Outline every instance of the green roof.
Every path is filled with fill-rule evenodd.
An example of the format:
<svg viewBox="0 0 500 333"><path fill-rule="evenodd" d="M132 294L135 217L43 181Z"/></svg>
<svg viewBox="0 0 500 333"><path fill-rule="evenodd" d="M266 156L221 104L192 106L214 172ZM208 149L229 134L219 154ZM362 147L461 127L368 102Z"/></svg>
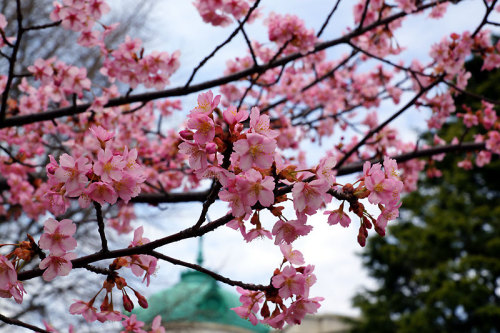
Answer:
<svg viewBox="0 0 500 333"><path fill-rule="evenodd" d="M218 285L217 281L208 275L197 271L186 271L181 274L181 280L172 287L159 292L152 295L148 300L149 305L148 309L136 308L131 312L137 315L137 319L150 324L156 315L162 315L162 323L179 323L184 322L213 323L232 326L248 330L248 331L265 333L269 332L269 328L263 324L253 325L248 321L239 317L231 308L237 307L241 305L238 295L223 289ZM197 262L202 263L202 258L199 254Z"/></svg>
<svg viewBox="0 0 500 333"><path fill-rule="evenodd" d="M269 332L269 328L261 324L254 326L250 322L239 317L231 308L237 307L241 305L238 295L222 289L213 278L203 273L195 271L186 271L181 274L181 281L172 287L154 294L148 300L149 305L148 309L137 308L131 312L137 314L137 319L150 324L156 315L162 315L162 322L206 322L234 326L246 329L253 332Z"/></svg>

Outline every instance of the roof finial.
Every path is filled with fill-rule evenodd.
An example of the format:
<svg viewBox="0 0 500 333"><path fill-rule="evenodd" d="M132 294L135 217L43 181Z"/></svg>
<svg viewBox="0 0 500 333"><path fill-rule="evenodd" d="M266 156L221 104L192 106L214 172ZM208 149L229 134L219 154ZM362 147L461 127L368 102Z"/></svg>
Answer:
<svg viewBox="0 0 500 333"><path fill-rule="evenodd" d="M203 255L203 250L202 246L203 236L200 236L199 239L198 243L198 247L197 264L201 266L202 266L204 260Z"/></svg>

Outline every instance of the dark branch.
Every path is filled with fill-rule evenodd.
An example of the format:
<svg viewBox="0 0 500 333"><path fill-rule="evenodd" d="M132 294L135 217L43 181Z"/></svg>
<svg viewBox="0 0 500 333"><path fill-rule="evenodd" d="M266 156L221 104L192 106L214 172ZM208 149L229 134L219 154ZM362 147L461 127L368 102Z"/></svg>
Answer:
<svg viewBox="0 0 500 333"><path fill-rule="evenodd" d="M198 84L187 87L183 86L155 92L150 92L111 99L104 107L111 107L123 105L135 102L140 102L149 101L162 98L187 95L196 92L212 88L247 77L254 74L262 73L269 69L281 66L293 61L304 57L310 54L347 42L351 39L379 26L388 24L393 21L401 18L409 14L401 12L366 26L359 30L354 31L339 38L317 44L311 52L306 54L296 53L283 57L273 62L269 62L265 64L252 67L242 71ZM85 112L91 105L90 103L80 105L62 108L35 114L23 115L12 117L5 119L0 124L0 129L9 127L18 126L54 119L61 117L74 115ZM435 1L419 7L417 11L421 11L441 3L441 1Z"/></svg>
<svg viewBox="0 0 500 333"><path fill-rule="evenodd" d="M223 276L198 265L182 261L165 255L155 251L151 251L151 255L157 258L171 263L175 265L178 265L190 268L197 271L204 273L210 276L216 280L232 286L239 286L243 288L248 290L263 291L272 289L274 288L270 285L267 286L261 285L250 284L230 279Z"/></svg>
<svg viewBox="0 0 500 333"><path fill-rule="evenodd" d="M49 333L49 331L45 330L30 324L28 324L24 322L17 319L12 319L0 314L0 320L10 325L13 325L26 328L36 332L47 333Z"/></svg>
<svg viewBox="0 0 500 333"><path fill-rule="evenodd" d="M98 226L98 231L100 236L101 242L102 252L107 253L105 252L109 252L107 241L105 233L105 229L103 217L102 209L101 205L97 202L94 201L94 206L96 210L96 214Z"/></svg>
<svg viewBox="0 0 500 333"><path fill-rule="evenodd" d="M442 81L442 75L441 77L422 89L421 89L419 93L415 95L413 99L411 100L404 106L385 121L374 128L368 132L362 140L361 140L345 154L342 158L337 164L335 168L336 169L340 168L349 158L354 153L362 146L366 143L368 139L372 137L374 134L378 133L387 125L402 114L404 112L415 104L418 99L428 91Z"/></svg>
<svg viewBox="0 0 500 333"><path fill-rule="evenodd" d="M329 14L326 19L322 26L318 32L316 36L319 38L321 36L329 22L331 18L336 11L341 1L342 0L337 0L336 4L334 6Z"/></svg>
<svg viewBox="0 0 500 333"><path fill-rule="evenodd" d="M205 57L193 71L185 86L187 89L194 78L198 70L210 59L223 47L229 43L237 34L243 27L246 22L250 17L253 11L259 6L260 0L257 0L254 5L250 9L244 19L240 22L238 26L225 41L216 47L209 55Z"/></svg>

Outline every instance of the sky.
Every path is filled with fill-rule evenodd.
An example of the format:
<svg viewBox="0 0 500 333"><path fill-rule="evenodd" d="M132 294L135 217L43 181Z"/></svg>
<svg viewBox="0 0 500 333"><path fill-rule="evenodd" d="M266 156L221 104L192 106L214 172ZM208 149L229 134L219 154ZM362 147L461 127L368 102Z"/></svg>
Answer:
<svg viewBox="0 0 500 333"><path fill-rule="evenodd" d="M332 313L356 316L360 312L351 306L351 299L355 293L374 285L375 281L371 280L363 269L359 254L361 249L356 240L357 230L355 222L348 228L326 225L326 217L319 213L308 220L314 228L310 235L296 241L293 246L303 253L307 263L315 265L317 283L312 287L310 295L324 297L319 313ZM233 31L234 26L226 28L214 27L204 24L190 1L162 0L158 4L150 22L157 34L147 46L149 50L157 49L172 52L177 49L181 50L181 69L171 78L172 86L184 84L195 66ZM205 267L232 279L253 283L267 284L274 269L281 263L282 257L278 248L269 239L257 240L247 245L239 233L225 226L206 235L204 241ZM426 20L425 15L407 20L396 36L399 43L407 48L401 55L406 64L413 58L428 60L428 50L431 45L450 33L473 29L483 14L482 1L465 0L460 6L450 6L445 20ZM145 236L155 239L186 228L196 222L201 206L200 202L164 206L162 211L143 204L138 211L141 217L135 226L145 223ZM322 0L262 0L264 18L270 11L294 13L304 19L307 27L319 28L334 2ZM219 52L197 75L195 83L221 76L227 60L246 54L244 40L238 36L234 41ZM352 25L352 1L344 0L323 35L325 40L340 36L347 26ZM160 267L149 288L143 288L144 293L148 295L172 285L179 280L179 272L186 270L160 261ZM401 131L407 140L414 140L425 127L426 113L414 110L394 123ZM197 239L192 239L162 247L161 252L189 262L195 262L197 251ZM249 38L266 39L266 29L259 23L248 27ZM225 214L228 210L224 203L216 202L209 212L210 218L215 219ZM394 111L392 104L382 104L378 110L380 121ZM196 104L196 93L182 99L187 111ZM178 113L171 121L171 126L178 126L185 117L185 113ZM329 51L329 57L335 57L345 52L345 48ZM303 146L316 155L320 148L316 146ZM325 141L325 145L334 144L338 137ZM270 216L266 221L269 229L273 220ZM347 182L350 178L340 178L339 182ZM288 207L289 216L293 216L293 211ZM314 157L309 155L309 161L314 161Z"/></svg>

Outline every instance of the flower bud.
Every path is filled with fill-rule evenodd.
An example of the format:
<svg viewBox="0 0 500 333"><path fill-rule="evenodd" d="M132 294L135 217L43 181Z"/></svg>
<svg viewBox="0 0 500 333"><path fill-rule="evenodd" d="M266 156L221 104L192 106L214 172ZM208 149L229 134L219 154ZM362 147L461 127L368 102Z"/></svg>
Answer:
<svg viewBox="0 0 500 333"><path fill-rule="evenodd" d="M357 240L360 246L365 247L366 243L366 238L364 236L360 235L358 235Z"/></svg>
<svg viewBox="0 0 500 333"><path fill-rule="evenodd" d="M262 307L261 312L260 312L263 318L266 318L270 316L270 312L269 308L266 301L265 303L264 301L264 305Z"/></svg>
<svg viewBox="0 0 500 333"><path fill-rule="evenodd" d="M193 140L193 132L189 130L183 130L179 132L179 136L180 135L182 139L187 140Z"/></svg>
<svg viewBox="0 0 500 333"><path fill-rule="evenodd" d="M213 154L217 152L217 145L215 143L211 142L206 144L205 149L208 154Z"/></svg>
<svg viewBox="0 0 500 333"><path fill-rule="evenodd" d="M134 306L130 298L127 294L124 293L123 296L123 305L126 311L131 312L133 310Z"/></svg>
<svg viewBox="0 0 500 333"><path fill-rule="evenodd" d="M135 296L137 297L139 305L143 308L148 308L148 303L145 297L138 292L134 290Z"/></svg>
<svg viewBox="0 0 500 333"><path fill-rule="evenodd" d="M377 225L375 225L375 230L379 235L383 237L384 235L385 237L385 230Z"/></svg>
<svg viewBox="0 0 500 333"><path fill-rule="evenodd" d="M363 223L364 225L367 229L371 229L372 228L372 224L366 216L363 216Z"/></svg>
<svg viewBox="0 0 500 333"><path fill-rule="evenodd" d="M103 301L100 306L100 310L103 311L103 312L108 310L109 308L110 310L109 298L107 293Z"/></svg>
<svg viewBox="0 0 500 333"><path fill-rule="evenodd" d="M234 127L234 132L239 133L243 130L244 126L243 124L239 123L237 123Z"/></svg>

